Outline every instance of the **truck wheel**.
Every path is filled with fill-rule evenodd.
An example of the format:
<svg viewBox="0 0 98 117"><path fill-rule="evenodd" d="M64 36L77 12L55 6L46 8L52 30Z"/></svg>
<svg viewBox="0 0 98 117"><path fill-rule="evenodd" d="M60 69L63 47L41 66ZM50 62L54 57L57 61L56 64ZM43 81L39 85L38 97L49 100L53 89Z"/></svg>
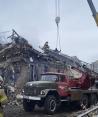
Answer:
<svg viewBox="0 0 98 117"><path fill-rule="evenodd" d="M46 97L45 101L44 106L45 109L48 114L54 114L56 112L57 108L57 101L56 97L55 97L51 95L47 97Z"/></svg>
<svg viewBox="0 0 98 117"><path fill-rule="evenodd" d="M25 99L23 101L23 107L26 112L32 112L34 110L35 104L33 101L29 101Z"/></svg>
<svg viewBox="0 0 98 117"><path fill-rule="evenodd" d="M84 110L88 108L89 106L89 100L87 95L83 95L81 98L80 103L80 108Z"/></svg>
<svg viewBox="0 0 98 117"><path fill-rule="evenodd" d="M96 105L98 101L97 99L97 95L96 94L92 94L91 97L91 105Z"/></svg>

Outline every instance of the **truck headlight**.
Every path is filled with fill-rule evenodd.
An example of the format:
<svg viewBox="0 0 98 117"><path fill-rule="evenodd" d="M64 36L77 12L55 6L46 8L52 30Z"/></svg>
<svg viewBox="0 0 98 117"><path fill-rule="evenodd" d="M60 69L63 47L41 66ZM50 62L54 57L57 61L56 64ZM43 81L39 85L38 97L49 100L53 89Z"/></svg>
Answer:
<svg viewBox="0 0 98 117"><path fill-rule="evenodd" d="M46 91L45 90L41 90L40 94L43 95L47 94L46 93Z"/></svg>
<svg viewBox="0 0 98 117"><path fill-rule="evenodd" d="M22 89L22 94L24 94L24 89Z"/></svg>

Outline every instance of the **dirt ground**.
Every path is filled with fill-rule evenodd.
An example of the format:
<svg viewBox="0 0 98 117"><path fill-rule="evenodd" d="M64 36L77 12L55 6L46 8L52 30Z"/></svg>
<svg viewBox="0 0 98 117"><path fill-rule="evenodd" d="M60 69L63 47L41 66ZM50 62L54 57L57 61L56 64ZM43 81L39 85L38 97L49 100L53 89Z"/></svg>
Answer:
<svg viewBox="0 0 98 117"><path fill-rule="evenodd" d="M35 109L35 111L31 113L28 113L24 111L22 106L17 106L13 105L15 106L9 105L7 106L6 106L4 110L5 116L6 117L73 117L72 114L73 116L73 112L74 114L76 110L72 109L69 110L68 107L58 110L60 111L58 112L57 113L53 115L49 115L45 114L44 109L43 108L39 109L40 108Z"/></svg>

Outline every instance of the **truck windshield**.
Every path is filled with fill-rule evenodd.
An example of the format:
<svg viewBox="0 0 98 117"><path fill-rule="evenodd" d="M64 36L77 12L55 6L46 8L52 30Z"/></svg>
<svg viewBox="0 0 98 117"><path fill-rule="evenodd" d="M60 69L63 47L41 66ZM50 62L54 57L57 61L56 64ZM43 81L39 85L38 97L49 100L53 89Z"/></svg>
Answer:
<svg viewBox="0 0 98 117"><path fill-rule="evenodd" d="M49 75L51 74L47 75L49 74L45 75L47 74L41 76L41 81L58 81L58 76L56 75Z"/></svg>

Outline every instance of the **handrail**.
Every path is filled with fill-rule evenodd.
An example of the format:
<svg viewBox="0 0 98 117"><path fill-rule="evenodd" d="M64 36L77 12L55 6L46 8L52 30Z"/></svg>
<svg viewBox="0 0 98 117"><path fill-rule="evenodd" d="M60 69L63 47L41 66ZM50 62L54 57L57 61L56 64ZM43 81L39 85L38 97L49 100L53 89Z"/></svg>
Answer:
<svg viewBox="0 0 98 117"><path fill-rule="evenodd" d="M98 110L98 106L96 106L86 112L84 112L84 113L77 116L78 117L90 117L90 112L91 114L95 112L94 111ZM97 113L96 117L97 117L98 113ZM91 115L91 117L92 117L92 116ZM95 117L95 116L94 115L94 117Z"/></svg>

